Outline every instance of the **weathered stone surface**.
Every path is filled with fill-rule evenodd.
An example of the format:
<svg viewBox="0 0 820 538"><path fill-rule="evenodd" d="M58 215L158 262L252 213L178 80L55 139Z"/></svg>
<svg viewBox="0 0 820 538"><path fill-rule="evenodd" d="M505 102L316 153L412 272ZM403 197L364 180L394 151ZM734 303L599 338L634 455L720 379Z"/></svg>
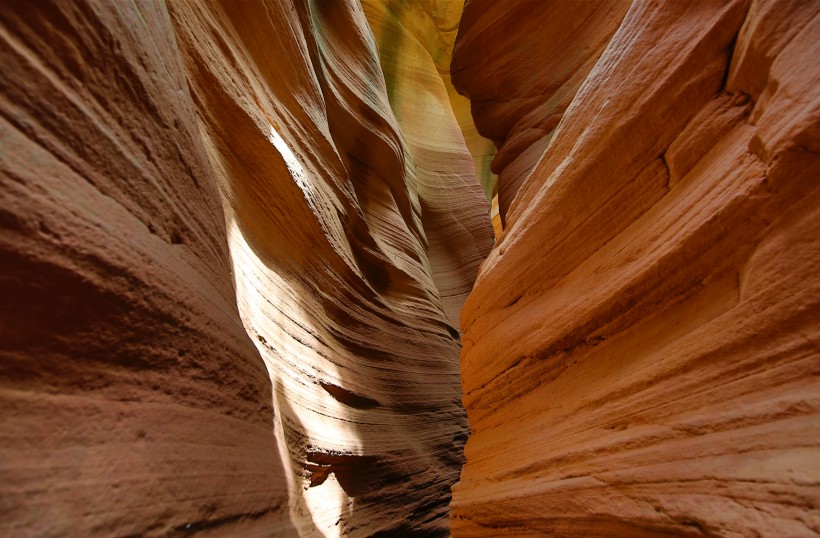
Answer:
<svg viewBox="0 0 820 538"><path fill-rule="evenodd" d="M519 188L546 148L568 105L605 48L630 4L630 0L608 0L599 2L586 0L469 0L464 9L452 62L453 82L457 90L471 99L473 116L479 133L495 142L498 149L491 166L497 177L499 213L503 222Z"/></svg>
<svg viewBox="0 0 820 538"><path fill-rule="evenodd" d="M486 228L475 225L487 223L488 203L478 198L475 167L482 174L482 155L471 155L462 135L463 129L474 133L475 129L455 112L463 108L469 113L469 101L455 93L449 81L449 62L461 10L461 3L457 1L427 0L400 5L386 0L362 0L362 5L376 41L391 107L406 145L405 175L418 192L433 278L439 288L444 308L453 327L458 327L461 307L471 289L478 267L491 247ZM476 135L479 154L491 142Z"/></svg>
<svg viewBox="0 0 820 538"><path fill-rule="evenodd" d="M395 52L414 54L389 94L373 34L359 2L205 1L164 4L91 1L43 2L26 5L7 2L0 9L3 48L0 254L2 263L2 413L0 530L14 536L219 534L224 535L374 536L395 533L447 534L449 491L461 465L466 423L460 402L458 312L492 240L487 201L475 179L473 163L450 107L446 80L418 37L432 20L418 19Z"/></svg>
<svg viewBox="0 0 820 538"><path fill-rule="evenodd" d="M271 389L264 365L241 325L233 289L221 206L203 146L167 14L155 3L41 1L0 3L0 55L4 71L0 81L0 298L0 535L9 536L167 535L193 530L259 536L288 530L287 491L272 429Z"/></svg>
<svg viewBox="0 0 820 538"><path fill-rule="evenodd" d="M506 232L489 257L464 308L463 384L472 434L466 446L467 463L454 490L452 528L454 536L815 536L820 530L819 426L820 250L820 97L820 49L820 5L816 2L665 2L634 2L606 50L564 114L550 144L510 206ZM469 54L489 58L502 54L488 39ZM495 32L516 39L518 28L499 18ZM537 60L518 55L521 65Z"/></svg>

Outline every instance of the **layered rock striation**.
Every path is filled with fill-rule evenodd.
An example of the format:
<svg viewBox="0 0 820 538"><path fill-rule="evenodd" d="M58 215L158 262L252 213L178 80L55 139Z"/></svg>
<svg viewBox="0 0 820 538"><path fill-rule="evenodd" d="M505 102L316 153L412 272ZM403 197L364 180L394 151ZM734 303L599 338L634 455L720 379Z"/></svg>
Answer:
<svg viewBox="0 0 820 538"><path fill-rule="evenodd" d="M464 309L463 389L472 433L466 447L467 462L452 498L453 536L812 536L820 532L818 468L820 299L820 158L820 69L815 59L820 50L820 7L816 2L734 1L721 2L634 2L564 113L543 154L520 153L522 168L533 167L507 209L507 229L486 261ZM492 40L472 40L467 30L455 56L492 58L508 54ZM520 40L519 26L499 16L487 32ZM529 76L534 58L509 54L507 68ZM531 18L546 17L564 2L530 4ZM518 87L480 86L478 90L515 100ZM476 124L482 129L484 102L477 103ZM609 32L609 22L602 21L593 34ZM561 57L561 45L542 54ZM529 118L529 105L515 117Z"/></svg>
<svg viewBox="0 0 820 538"><path fill-rule="evenodd" d="M0 255L3 287L1 384L3 427L0 464L0 530L14 536L219 534L224 535L378 536L411 532L430 536L447 534L449 490L459 471L466 430L458 373L459 309L492 242L487 203L449 100L447 81L419 37L428 19L422 19L394 45L406 79L386 76L383 66L396 64L383 56L368 22L385 6L357 2L257 1L137 3L41 1L24 7L7 2L0 9L3 48ZM459 4L446 13L458 20ZM440 9L433 1L420 14Z"/></svg>
<svg viewBox="0 0 820 538"><path fill-rule="evenodd" d="M0 534L12 536L447 536L812 536L820 533L818 464L820 299L820 97L820 5L805 0L656 1L470 1L461 15L461 0L207 0L162 2L43 1L0 4L0 297ZM487 210L496 193L507 227L494 247Z"/></svg>
<svg viewBox="0 0 820 538"><path fill-rule="evenodd" d="M204 142L225 202L229 237L241 316L266 362L274 386L277 438L289 450L285 462L293 504L291 516L300 533L365 536L407 532L446 534L449 487L457 478L466 431L458 377L459 311L492 240L485 199L432 56L415 35L388 21L380 23L394 35L371 31L367 16L376 22L386 9L378 3L338 2L230 2L171 3L171 16L182 50Z"/></svg>

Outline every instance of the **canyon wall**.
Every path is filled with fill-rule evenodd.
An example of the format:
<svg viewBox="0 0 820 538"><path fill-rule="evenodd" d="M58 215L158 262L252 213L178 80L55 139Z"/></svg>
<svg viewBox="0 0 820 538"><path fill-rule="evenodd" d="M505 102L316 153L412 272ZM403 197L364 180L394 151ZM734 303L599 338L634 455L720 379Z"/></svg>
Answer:
<svg viewBox="0 0 820 538"><path fill-rule="evenodd" d="M554 132L534 144L546 146L542 154L519 146L504 160L532 169L506 208L507 228L491 253L464 308L462 366L464 398L472 433L466 447L467 460L451 504L453 536L815 536L819 532L820 356L820 95L820 3L809 1L744 0L634 2L563 114ZM453 67L457 86L473 58L507 58L505 79L532 77L535 59L498 46L527 39L519 19L476 14L472 25L488 25L482 35L507 35L504 41L477 37L470 25L458 37ZM553 103L536 97L518 112L506 103L520 98L518 85L493 85L494 75L470 79L477 128L489 136L510 136L505 124L528 121L532 110ZM527 3L527 19L550 20L549 28L582 28L591 19L558 1ZM569 39L537 54L575 57L577 42ZM605 36L619 17L610 14L584 35ZM491 106L506 123L495 123L480 96L492 96ZM470 2L465 9L465 25L472 9L487 3Z"/></svg>
<svg viewBox="0 0 820 538"><path fill-rule="evenodd" d="M408 532L433 535L447 534L449 488L457 479L466 431L458 371L459 311L492 240L486 201L475 178L474 165L449 106L448 95L428 49L404 25L384 20L374 33L367 22L390 14L377 2L295 2L229 1L169 4L182 51L205 146L225 201L229 241L241 315L268 367L273 382L278 442L289 451L284 461L293 505L291 516L300 533L363 536Z"/></svg>
<svg viewBox="0 0 820 538"><path fill-rule="evenodd" d="M251 536L289 531L286 479L272 432L271 386L264 365L242 326L236 306L220 199L203 145L167 13L156 3L42 1L28 3L0 2L0 54L4 71L0 81L0 265L0 424L0 534L7 536L161 536L212 530Z"/></svg>
<svg viewBox="0 0 820 538"><path fill-rule="evenodd" d="M641 1L471 0L463 10L460 0L211 0L159 2L0 1L0 297L0 533L11 536L133 535L364 536L812 536L819 533L820 364L820 147L820 4L812 0ZM494 248L487 210L497 191L506 228Z"/></svg>
<svg viewBox="0 0 820 538"><path fill-rule="evenodd" d="M450 103L449 50L455 33L438 22L459 20L460 2L415 3L411 14L394 2L232 1L172 2L42 1L29 4L1 3L3 65L0 250L2 294L0 385L3 431L0 446L0 531L13 536L119 535L370 536L448 534L449 491L462 464L466 425L459 383L459 310L492 243L488 206ZM377 42L369 23L387 15Z"/></svg>
<svg viewBox="0 0 820 538"><path fill-rule="evenodd" d="M565 110L603 51L632 0L609 0L598 2L586 0L547 1L543 0L470 0L464 8L451 68L453 84L458 91L470 98L472 112L478 132L495 143L498 150L491 162L491 171L499 175L492 186L492 194L498 193L498 211L503 223L519 188L545 150Z"/></svg>

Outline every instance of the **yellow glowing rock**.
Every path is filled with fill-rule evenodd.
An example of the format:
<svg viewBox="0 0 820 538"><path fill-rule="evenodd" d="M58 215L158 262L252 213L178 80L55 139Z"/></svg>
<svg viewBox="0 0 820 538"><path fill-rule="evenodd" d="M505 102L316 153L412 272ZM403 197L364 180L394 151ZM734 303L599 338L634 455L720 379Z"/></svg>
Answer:
<svg viewBox="0 0 820 538"><path fill-rule="evenodd" d="M364 536L447 533L450 487L457 479L467 432L458 373L458 311L492 242L488 209L432 51L410 40L397 53L414 55L420 70L401 69L412 81L387 80L365 12L357 1L179 1L164 3L85 0L10 2L0 7L3 69L0 173L1 357L0 534L9 536L172 535L190 532L234 536ZM413 32L423 32L429 21L419 18Z"/></svg>
<svg viewBox="0 0 820 538"><path fill-rule="evenodd" d="M484 222L490 208L487 201L481 201L476 186L475 165L467 147L450 99L453 92L449 82L449 61L461 11L460 2L428 0L405 5L385 0L363 0L362 5L376 41L391 107L406 147L405 175L409 183L415 185L429 249L432 272L452 326L458 327L461 306L472 286L473 275L483 258L481 254L487 246L486 237L477 237L474 222Z"/></svg>

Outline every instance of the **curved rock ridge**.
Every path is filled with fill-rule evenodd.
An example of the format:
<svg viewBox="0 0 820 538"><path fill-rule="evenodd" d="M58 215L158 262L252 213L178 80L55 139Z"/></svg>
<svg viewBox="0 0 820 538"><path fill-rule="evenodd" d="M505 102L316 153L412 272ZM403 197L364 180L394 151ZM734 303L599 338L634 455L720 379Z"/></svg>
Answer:
<svg viewBox="0 0 820 538"><path fill-rule="evenodd" d="M205 145L225 202L229 242L241 316L267 364L273 384L277 439L289 452L282 462L288 472L292 520L301 535L386 536L412 532L430 536L448 534L449 487L457 480L466 432L458 369L460 308L493 241L487 206L432 53L415 33L385 36L369 27L385 11L380 3L226 1L170 4L172 21L181 47ZM414 33L433 23L415 22Z"/></svg>
<svg viewBox="0 0 820 538"><path fill-rule="evenodd" d="M201 138L168 17L158 3L41 1L0 4L0 38L3 75L0 79L0 298L0 535L20 537L111 536L167 536L193 531L252 536L290 533L285 475L272 431L271 386L263 364L240 322L232 282L221 204Z"/></svg>
<svg viewBox="0 0 820 538"><path fill-rule="evenodd" d="M489 201L496 202L497 177L491 170L491 163L496 151L494 143L478 133L472 118L470 101L456 91L451 80L450 67L454 42L458 30L463 4L463 0L422 0L411 2L398 2L394 0L361 0L378 45L380 59L385 75L392 107L408 140L411 153L436 164L433 170L417 169L416 173L434 180L422 180L422 191L438 188L438 196L428 196L431 200L452 199L454 193L447 193L435 178L443 174L468 174L462 159L451 161L447 158L447 146L460 136L447 132L437 132L429 128L437 123L453 130L452 115L455 119L473 162L476 177ZM457 237L460 226L448 227L439 225L440 234L448 236L455 233ZM495 237L501 234L496 222L497 206L493 205L490 211ZM421 85L428 90L420 95L416 91L420 86L419 81L427 81ZM450 318L458 319L459 313L451 310ZM459 244L458 237L449 240L450 245ZM442 90L446 91L449 102L443 99ZM438 153L440 158L435 158L431 153Z"/></svg>
<svg viewBox="0 0 820 538"><path fill-rule="evenodd" d="M820 183L820 4L810 0L576 2L471 0L461 18L462 0L202 0L170 3L42 0L0 4L0 140L0 399L0 534L12 536L447 536L812 536L820 534L820 416ZM487 199L498 201L507 227L493 250ZM479 131L496 142L500 189L486 166L494 151ZM474 125L450 78L471 97Z"/></svg>
<svg viewBox="0 0 820 538"><path fill-rule="evenodd" d="M449 492L461 465L466 429L458 371L460 308L493 241L486 200L450 101L447 76L452 33L424 12L458 21L460 3L426 1L424 10L408 16L411 3L388 6L403 24L383 26L401 38L389 50L410 60L387 59L369 24L384 6L352 0L334 2L289 0L170 2L41 1L31 4L5 3L0 9L3 48L0 255L2 278L0 389L4 427L0 444L0 531L11 536L123 535L336 536L447 535ZM385 66L394 66L405 81L385 76Z"/></svg>
<svg viewBox="0 0 820 538"><path fill-rule="evenodd" d="M411 130L406 134L412 139L411 148L420 144L435 151L435 141L443 141L448 144L448 137L432 131L430 127L438 123L453 125L449 117L454 115L473 161L477 178L489 201L495 196L497 179L489 168L496 151L493 142L478 133L472 118L470 101L456 91L451 80L451 62L454 43L458 30L464 2L459 0L360 0L375 37L392 104L398 119L405 118L401 128ZM417 95L412 90L419 87L419 80L428 80L422 85L430 95ZM449 103L440 96L442 86L446 91ZM453 167L456 173L464 166L458 161ZM427 124L424 120L434 118L436 122Z"/></svg>
<svg viewBox="0 0 820 538"><path fill-rule="evenodd" d="M586 0L469 0L464 9L452 62L452 81L457 90L470 98L475 125L480 134L494 141L498 151L491 163L491 172L498 174L492 193L497 193L500 219L504 223L510 206L519 188L547 147L568 105L598 59L624 16L632 0L610 0L598 2Z"/></svg>
<svg viewBox="0 0 820 538"><path fill-rule="evenodd" d="M461 307L472 287L478 265L485 258L490 248L484 228L477 234L474 222L485 222L489 209L488 203L475 200L476 167L481 168L481 155L473 157L465 146L463 131L470 132L472 122L464 126L453 108L469 110L469 101L455 92L449 81L449 60L461 12L461 1L428 0L406 4L385 0L362 0L362 6L374 36L392 110L406 145L406 178L416 186L423 216L424 231L428 240L432 274L441 294L444 308L452 326L458 327ZM491 144L476 134L477 143Z"/></svg>
<svg viewBox="0 0 820 538"><path fill-rule="evenodd" d="M508 228L491 253L463 310L462 388L472 434L466 446L467 461L452 499L453 536L814 536L818 534L820 408L820 265L820 94L820 3L793 1L668 2L634 2L608 46L567 108L544 155L532 155L526 165L534 167L507 210ZM466 41L457 42L454 71L460 54L492 59L501 55L494 40ZM499 16L488 32L520 38L519 27ZM519 54L508 64L523 75L537 59ZM559 57L561 47L541 53Z"/></svg>

